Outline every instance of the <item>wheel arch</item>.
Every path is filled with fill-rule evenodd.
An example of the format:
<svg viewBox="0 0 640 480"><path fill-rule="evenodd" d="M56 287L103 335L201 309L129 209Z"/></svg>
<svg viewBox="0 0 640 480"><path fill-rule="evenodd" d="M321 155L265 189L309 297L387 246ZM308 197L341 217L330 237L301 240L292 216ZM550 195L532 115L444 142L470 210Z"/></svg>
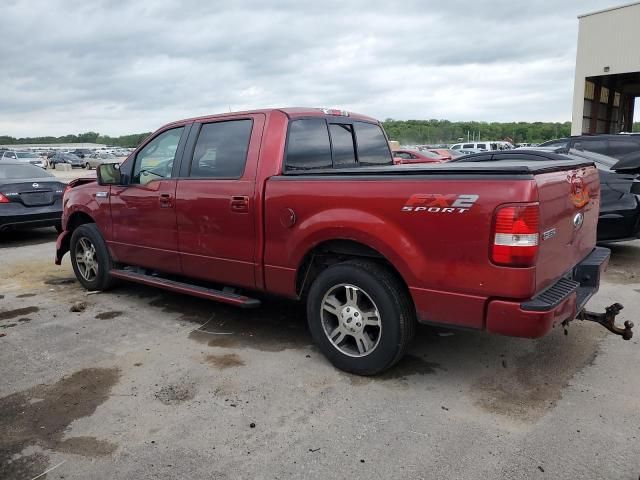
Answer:
<svg viewBox="0 0 640 480"><path fill-rule="evenodd" d="M95 223L95 219L83 210L76 210L69 215L64 226L64 231L59 236L56 243L56 249L55 264L60 265L65 254L70 251L71 237L75 229L82 225L90 223Z"/></svg>
<svg viewBox="0 0 640 480"><path fill-rule="evenodd" d="M376 263L383 265L396 276L409 293L408 284L401 272L390 259L376 248L362 241L348 238L335 238L319 242L307 251L299 263L296 274L296 292L299 297L305 296L314 280L322 271L332 265L354 259L367 259Z"/></svg>

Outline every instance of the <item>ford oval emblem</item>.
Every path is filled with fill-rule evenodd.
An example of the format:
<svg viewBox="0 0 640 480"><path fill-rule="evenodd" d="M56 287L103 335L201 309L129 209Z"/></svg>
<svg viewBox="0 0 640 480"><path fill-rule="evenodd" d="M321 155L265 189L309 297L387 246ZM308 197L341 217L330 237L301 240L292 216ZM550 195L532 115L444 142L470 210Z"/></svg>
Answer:
<svg viewBox="0 0 640 480"><path fill-rule="evenodd" d="M32 187L35 188L39 188L40 185L37 183L32 183Z"/></svg>
<svg viewBox="0 0 640 480"><path fill-rule="evenodd" d="M573 219L573 223L574 227L576 230L580 228L583 224L584 220L584 214L581 212L575 215Z"/></svg>

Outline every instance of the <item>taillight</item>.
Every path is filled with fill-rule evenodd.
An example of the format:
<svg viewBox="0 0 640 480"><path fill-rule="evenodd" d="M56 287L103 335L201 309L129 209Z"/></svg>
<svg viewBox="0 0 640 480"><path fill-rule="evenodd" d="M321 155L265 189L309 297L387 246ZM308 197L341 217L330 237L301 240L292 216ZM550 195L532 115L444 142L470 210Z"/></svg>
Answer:
<svg viewBox="0 0 640 480"><path fill-rule="evenodd" d="M514 205L502 207L497 210L494 223L494 236L492 250L492 261L496 264L515 267L528 267L534 265L538 254L539 236L539 204L529 204L527 205Z"/></svg>
<svg viewBox="0 0 640 480"><path fill-rule="evenodd" d="M5 203L10 203L10 200L5 196L1 193L0 194L0 204Z"/></svg>

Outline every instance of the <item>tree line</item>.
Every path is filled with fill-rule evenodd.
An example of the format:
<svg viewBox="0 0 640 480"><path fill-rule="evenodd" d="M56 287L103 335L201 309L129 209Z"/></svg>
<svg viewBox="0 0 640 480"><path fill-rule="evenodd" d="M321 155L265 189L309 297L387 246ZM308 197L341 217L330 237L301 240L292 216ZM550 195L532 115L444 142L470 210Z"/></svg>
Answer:
<svg viewBox="0 0 640 480"><path fill-rule="evenodd" d="M410 120L404 121L389 119L382 122L390 140L396 140L403 144L449 144L470 140L504 140L509 139L515 143L539 143L551 139L569 136L571 131L571 122L479 122L475 121L463 122L453 122L446 120ZM633 132L640 132L640 122L635 122Z"/></svg>
<svg viewBox="0 0 640 480"><path fill-rule="evenodd" d="M10 136L0 136L0 144L45 144L68 143L92 143L117 146L120 147L137 147L151 132L126 135L115 137L100 134L96 132L84 132L76 135L72 134L56 137L52 136L15 138Z"/></svg>
<svg viewBox="0 0 640 480"><path fill-rule="evenodd" d="M474 121L466 122L453 122L446 120L409 120L405 121L389 119L382 122L390 140L396 140L403 144L450 144L470 140L497 140L510 139L515 143L539 143L550 139L569 136L571 128L571 122L478 122ZM140 133L113 137L95 132L87 132L74 135L16 138L9 136L0 136L0 144L44 144L67 143L93 143L126 147L137 147L151 132ZM640 122L635 122L633 132L640 132Z"/></svg>

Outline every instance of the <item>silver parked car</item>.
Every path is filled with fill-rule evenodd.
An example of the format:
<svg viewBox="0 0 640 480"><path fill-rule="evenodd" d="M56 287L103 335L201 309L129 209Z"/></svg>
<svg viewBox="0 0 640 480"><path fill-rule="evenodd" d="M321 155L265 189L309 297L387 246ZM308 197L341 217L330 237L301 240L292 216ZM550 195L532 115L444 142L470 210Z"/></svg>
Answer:
<svg viewBox="0 0 640 480"><path fill-rule="evenodd" d="M30 152L20 151L14 151L9 150L0 152L0 161L8 160L14 163L26 163L42 168L46 168L46 162L40 157L34 153Z"/></svg>
<svg viewBox="0 0 640 480"><path fill-rule="evenodd" d="M100 165L106 163L110 163L119 164L123 160L110 153L94 153L84 159L86 164L85 167L90 169L92 168L96 168Z"/></svg>

